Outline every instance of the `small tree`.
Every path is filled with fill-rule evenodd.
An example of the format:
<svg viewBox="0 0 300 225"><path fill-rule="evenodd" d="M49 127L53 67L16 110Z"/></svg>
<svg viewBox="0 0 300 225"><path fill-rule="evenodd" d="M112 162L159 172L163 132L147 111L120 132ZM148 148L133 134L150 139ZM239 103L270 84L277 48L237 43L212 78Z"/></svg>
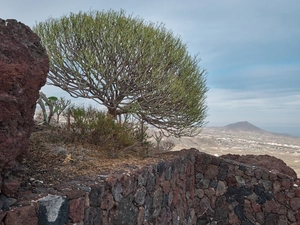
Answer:
<svg viewBox="0 0 300 225"><path fill-rule="evenodd" d="M59 123L59 119L60 115L64 112L71 103L71 101L69 100L67 100L63 97L58 98L54 96L47 97L43 92L40 92L39 95L40 96L38 100L37 99L37 104L39 104L42 110L43 115L45 124L50 124L51 120L56 113L56 122ZM48 110L46 109L47 107L48 109Z"/></svg>
<svg viewBox="0 0 300 225"><path fill-rule="evenodd" d="M198 133L197 128L205 124L207 108L205 103L207 88L205 84L205 71L198 66L200 60L195 56L191 56L187 51L187 47L182 42L180 38L175 36L161 24L146 23L142 19L126 16L124 11L116 12L111 10L107 12L92 12L73 14L56 19L51 18L44 22L38 23L33 29L39 36L48 53L50 61L49 84L59 87L68 92L71 96L76 97L90 98L103 105L107 108L109 114L114 118L131 113L140 121L150 124L167 133L179 136L185 135L192 136Z"/></svg>
<svg viewBox="0 0 300 225"><path fill-rule="evenodd" d="M57 124L59 123L60 115L66 111L67 109L71 104L71 100L67 100L63 97L61 97L56 101L56 105L58 106L57 112L56 110L57 122L56 120Z"/></svg>
<svg viewBox="0 0 300 225"><path fill-rule="evenodd" d="M58 98L54 96L46 97L46 95L42 92L39 93L39 98L37 101L37 102L40 106L41 107L44 119L44 123L46 124L50 124L50 122L53 116L59 109L59 108L56 103L57 103ZM48 107L48 110L45 108Z"/></svg>
<svg viewBox="0 0 300 225"><path fill-rule="evenodd" d="M158 151L160 148L160 144L163 138L162 132L160 130L157 135L157 132L154 132L153 138L154 138L157 144L156 147Z"/></svg>

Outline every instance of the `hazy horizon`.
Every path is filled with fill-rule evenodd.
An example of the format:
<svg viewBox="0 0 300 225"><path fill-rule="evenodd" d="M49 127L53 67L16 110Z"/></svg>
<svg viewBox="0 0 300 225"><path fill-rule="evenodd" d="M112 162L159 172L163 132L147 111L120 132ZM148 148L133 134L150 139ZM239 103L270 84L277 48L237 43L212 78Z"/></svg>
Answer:
<svg viewBox="0 0 300 225"><path fill-rule="evenodd" d="M290 127L285 127L267 126L257 126L257 125L252 123L248 121L246 121L253 125L263 130L268 132L277 134L290 135L294 137L300 137L300 133L298 128L293 129ZM207 127L224 127L228 125L240 122L245 122L243 121L237 121L233 122L216 125L213 126L208 123L206 126Z"/></svg>

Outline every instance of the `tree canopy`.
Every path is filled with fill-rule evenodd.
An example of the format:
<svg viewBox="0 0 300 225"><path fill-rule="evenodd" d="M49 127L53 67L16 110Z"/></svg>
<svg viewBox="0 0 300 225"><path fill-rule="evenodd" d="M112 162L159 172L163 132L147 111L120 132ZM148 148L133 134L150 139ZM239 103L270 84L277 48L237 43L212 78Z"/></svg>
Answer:
<svg viewBox="0 0 300 225"><path fill-rule="evenodd" d="M131 114L143 121L175 136L192 136L196 134L198 128L204 126L207 111L206 100L206 71L199 67L200 59L196 56L191 56L188 52L185 44L162 24L147 23L139 17L127 16L123 10L118 12L111 10L106 12L93 11L87 12L72 13L57 19L50 18L44 22L37 23L33 29L39 36L48 53L50 61L49 84L59 87L67 92L73 97L80 97L92 99L106 107L109 114L115 117L126 114Z"/></svg>

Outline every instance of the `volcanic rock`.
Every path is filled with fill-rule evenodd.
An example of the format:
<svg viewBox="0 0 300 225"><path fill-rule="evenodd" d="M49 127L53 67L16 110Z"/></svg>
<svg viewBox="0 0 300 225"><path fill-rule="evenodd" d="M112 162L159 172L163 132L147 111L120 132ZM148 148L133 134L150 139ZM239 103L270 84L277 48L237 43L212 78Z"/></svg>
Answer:
<svg viewBox="0 0 300 225"><path fill-rule="evenodd" d="M228 155L224 155L220 156L220 157L236 161L242 163L254 166L257 166L265 168L271 171L276 171L283 174L293 177L295 179L297 179L297 175L295 171L293 169L286 165L284 161L273 156L267 155L246 155L226 154Z"/></svg>
<svg viewBox="0 0 300 225"><path fill-rule="evenodd" d="M27 26L22 23L12 19L4 20L0 19L0 97L0 173L9 170L14 166L16 159L27 155L28 151L29 139L34 123L33 118L37 100L39 96L39 90L45 84L47 74L49 70L49 59L43 46L41 45L39 37Z"/></svg>

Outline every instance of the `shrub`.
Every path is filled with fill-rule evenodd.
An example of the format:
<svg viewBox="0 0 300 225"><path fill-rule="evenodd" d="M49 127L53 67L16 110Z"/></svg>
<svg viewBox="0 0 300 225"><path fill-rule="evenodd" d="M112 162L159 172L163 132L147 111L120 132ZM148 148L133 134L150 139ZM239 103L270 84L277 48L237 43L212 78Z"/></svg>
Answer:
<svg viewBox="0 0 300 225"><path fill-rule="evenodd" d="M107 116L105 112L96 109L90 106L87 109L83 106L73 106L69 108L72 118L73 116L74 121L71 125L71 131L77 136L80 141L84 141L93 144L100 145L110 150L115 152L120 151L125 148L129 146L134 145L137 141L135 134L133 130L128 124L124 124L118 123L112 118Z"/></svg>

